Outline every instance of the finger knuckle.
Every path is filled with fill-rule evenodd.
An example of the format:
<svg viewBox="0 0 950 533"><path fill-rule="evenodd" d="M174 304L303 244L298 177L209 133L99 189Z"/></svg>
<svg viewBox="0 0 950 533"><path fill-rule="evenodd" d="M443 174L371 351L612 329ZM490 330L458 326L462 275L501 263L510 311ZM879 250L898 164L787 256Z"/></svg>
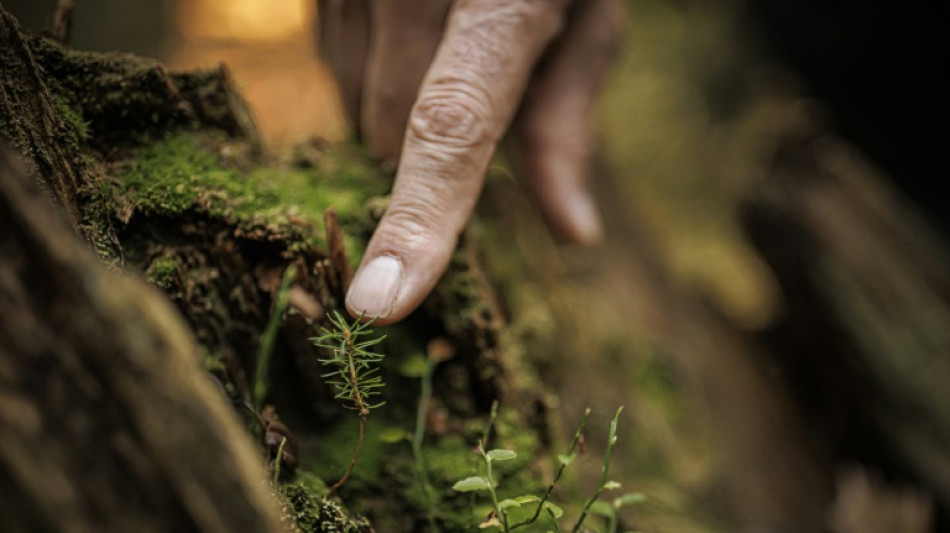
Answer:
<svg viewBox="0 0 950 533"><path fill-rule="evenodd" d="M473 95L469 92L455 89L421 95L410 118L408 133L413 140L447 148L466 149L482 145L492 141L491 114L481 98Z"/></svg>
<svg viewBox="0 0 950 533"><path fill-rule="evenodd" d="M436 210L422 201L418 200L391 206L386 212L386 234L391 238L387 241L409 253L431 246L438 238L439 229L442 225Z"/></svg>

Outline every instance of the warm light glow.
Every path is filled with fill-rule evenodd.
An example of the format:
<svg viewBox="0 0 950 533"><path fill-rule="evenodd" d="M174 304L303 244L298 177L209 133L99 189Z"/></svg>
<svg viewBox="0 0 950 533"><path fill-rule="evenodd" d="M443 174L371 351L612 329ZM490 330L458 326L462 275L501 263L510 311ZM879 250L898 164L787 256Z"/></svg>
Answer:
<svg viewBox="0 0 950 533"><path fill-rule="evenodd" d="M311 22L315 9L313 0L189 0L180 3L178 11L178 27L186 39L201 40L278 41L311 28Z"/></svg>
<svg viewBox="0 0 950 533"><path fill-rule="evenodd" d="M266 143L272 148L279 149L316 137L339 139L346 134L341 106L329 68L317 57L314 33L316 14L316 0L178 0L176 10L180 38L165 61L175 68L197 68L214 66L222 62L228 65L243 96L249 103Z"/></svg>

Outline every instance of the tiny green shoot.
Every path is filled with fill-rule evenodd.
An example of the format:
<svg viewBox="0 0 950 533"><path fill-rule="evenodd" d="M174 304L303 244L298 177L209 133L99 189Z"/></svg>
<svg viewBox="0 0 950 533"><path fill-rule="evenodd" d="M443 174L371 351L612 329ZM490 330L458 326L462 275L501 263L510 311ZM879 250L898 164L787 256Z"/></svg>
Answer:
<svg viewBox="0 0 950 533"><path fill-rule="evenodd" d="M362 315L349 324L339 312L334 312L328 315L333 329L323 328L324 334L312 340L317 346L326 349L330 355L320 360L321 364L333 369L322 376L337 390L335 398L343 402L344 407L357 412L359 419L359 431L353 457L345 473L327 492L327 498L346 482L355 467L363 444L366 421L371 410L382 406L385 402L372 403L372 398L379 395L384 384L379 373L379 364L385 355L369 351L372 347L382 342L386 336L370 337L374 331L369 329L375 318L364 323Z"/></svg>
<svg viewBox="0 0 950 533"><path fill-rule="evenodd" d="M591 507L599 498L602 492L620 487L619 483L608 480L608 474L613 447L618 439L617 432L619 417L624 407L620 407L611 422L603 464L601 470L601 474L598 486L593 495L589 498L582 511L580 516L572 529L572 533L577 533L587 516Z"/></svg>

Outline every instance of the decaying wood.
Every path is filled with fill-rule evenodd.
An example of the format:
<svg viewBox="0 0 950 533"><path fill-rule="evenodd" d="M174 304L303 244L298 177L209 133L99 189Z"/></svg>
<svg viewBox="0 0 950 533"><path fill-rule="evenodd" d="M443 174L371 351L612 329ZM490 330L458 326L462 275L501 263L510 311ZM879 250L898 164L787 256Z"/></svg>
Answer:
<svg viewBox="0 0 950 533"><path fill-rule="evenodd" d="M196 363L197 346L165 298L141 280L107 271L35 188L8 149L0 155L0 246L5 260L0 264L0 513L5 531L279 531L274 502L267 493L261 459L238 421Z"/></svg>
<svg viewBox="0 0 950 533"><path fill-rule="evenodd" d="M35 166L35 175L42 177L42 182L66 213L77 232L82 220L78 201L83 172L82 163L73 158L65 146L76 141L74 136L59 126L53 106L53 100L28 41L20 31L18 22L8 13L0 8L0 104L3 110L0 115L4 123L0 125L8 140L29 156L30 164Z"/></svg>

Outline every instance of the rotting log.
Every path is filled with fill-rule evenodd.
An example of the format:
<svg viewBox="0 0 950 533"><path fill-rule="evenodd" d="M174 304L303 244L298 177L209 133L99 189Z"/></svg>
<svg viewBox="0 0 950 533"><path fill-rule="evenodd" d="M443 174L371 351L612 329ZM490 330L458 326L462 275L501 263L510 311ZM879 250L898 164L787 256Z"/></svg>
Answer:
<svg viewBox="0 0 950 533"><path fill-rule="evenodd" d="M224 68L194 73L170 72L154 61L123 54L77 52L49 39L25 36L0 8L3 68L0 131L22 156L29 175L67 215L54 244L69 251L62 257L25 244L44 236L26 222L3 225L11 272L5 276L3 327L20 327L5 338L0 363L21 364L31 345L14 343L24 334L40 334L33 349L54 365L78 372L87 364L96 382L49 388L12 374L3 422L11 455L0 457L6 502L36 511L23 517L73 518L72 530L266 531L274 527L274 508L281 507L284 526L309 531L331 526L350 531L371 531L366 519L354 518L323 498L321 478L338 477L353 444L351 421L320 376L324 372L311 341L327 323L325 312L340 308L349 270L385 205L386 179L357 148L302 145L291 161L273 161L262 155L252 120ZM426 449L435 456L469 458L493 399L529 408L504 412L491 436L494 445L516 447L522 455L510 464L510 481L527 488L542 484L535 458L545 450L547 420L535 377L518 363L517 337L504 334L505 323L473 241L466 238L425 308L399 328L392 328L385 349L388 408L369 423L366 447L350 481L338 493L347 505L365 514L383 531L417 531L427 519L409 443L381 444L380 430L413 427L419 376L403 370L434 339L451 347L452 359L438 365L432 416L450 415L451 422L428 431ZM437 461L429 474L441 503L435 517L446 531L469 529L473 520L470 498L448 491L453 482L472 473L466 459ZM282 274L293 265L297 273L290 289L291 310L281 319L267 377L254 376L260 338L269 320ZM64 434L25 434L33 412L60 411L65 404L74 410L56 420ZM18 208L3 215L57 220L42 196L25 203L11 196ZM79 470L82 455L65 453L67 432L76 432L76 444L100 461L116 461L114 466ZM267 440L276 429L299 442L300 455L292 462ZM89 504L71 515L56 508L58 501L36 497L57 490ZM270 502L263 468L280 460L283 484ZM106 271L127 270L161 288L180 318L139 280ZM267 409L249 405L256 377L267 382ZM251 431L240 431L234 413L265 433L255 454ZM45 523L8 521L5 506L0 527L30 530ZM35 453L62 454L50 460L18 452L36 438ZM29 320L43 301L56 313ZM89 308L111 305L98 315L82 312L81 296ZM98 255L79 254L81 236ZM59 470L88 477L56 477ZM182 317L187 327L169 330ZM17 183L5 170L4 183ZM128 495L130 510L119 510ZM390 489L380 494L379 479Z"/></svg>

